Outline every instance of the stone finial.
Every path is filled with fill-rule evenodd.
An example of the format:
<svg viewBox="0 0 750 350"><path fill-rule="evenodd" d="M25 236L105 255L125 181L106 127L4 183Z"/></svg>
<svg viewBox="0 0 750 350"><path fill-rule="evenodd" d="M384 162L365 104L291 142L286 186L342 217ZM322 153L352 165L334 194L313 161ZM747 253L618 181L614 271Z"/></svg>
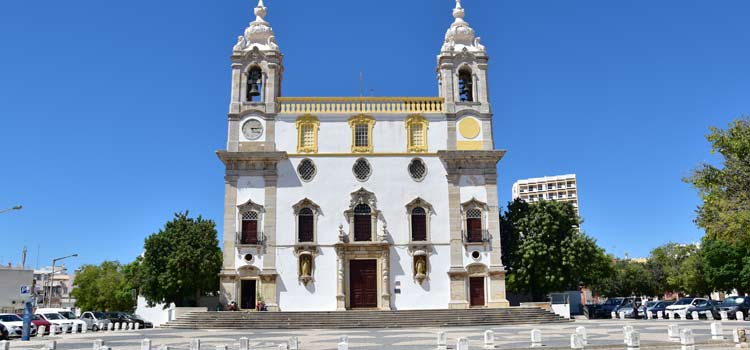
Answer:
<svg viewBox="0 0 750 350"><path fill-rule="evenodd" d="M268 22L264 18L267 14L267 9L262 0L260 0L254 10L255 20L251 22L245 30L244 35L239 37L233 48L233 53L238 54L249 51L256 48L262 51L278 51L279 49L273 30Z"/></svg>

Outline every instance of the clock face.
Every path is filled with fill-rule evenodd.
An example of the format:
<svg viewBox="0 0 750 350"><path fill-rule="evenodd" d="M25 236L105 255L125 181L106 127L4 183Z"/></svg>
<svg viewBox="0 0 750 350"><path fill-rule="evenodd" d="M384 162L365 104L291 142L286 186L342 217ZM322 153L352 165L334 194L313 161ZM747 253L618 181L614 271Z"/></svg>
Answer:
<svg viewBox="0 0 750 350"><path fill-rule="evenodd" d="M263 127L260 121L252 119L244 123L242 127L242 131L245 137L250 140L256 140L261 137L263 131Z"/></svg>

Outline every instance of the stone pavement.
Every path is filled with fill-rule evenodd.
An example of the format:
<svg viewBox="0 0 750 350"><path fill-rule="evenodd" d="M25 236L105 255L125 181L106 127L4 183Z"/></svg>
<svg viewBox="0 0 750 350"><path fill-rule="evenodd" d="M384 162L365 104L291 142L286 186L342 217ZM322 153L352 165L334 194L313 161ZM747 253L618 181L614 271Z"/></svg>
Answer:
<svg viewBox="0 0 750 350"><path fill-rule="evenodd" d="M446 332L448 349L455 349L457 337L468 337L470 349L484 349L483 332L489 329L495 331L495 349L530 349L530 331L535 328L542 330L544 349L570 349L570 336L579 325L585 327L588 335L588 348L626 350L622 326L631 325L641 336L641 349L680 349L680 342L670 342L667 336L668 324L677 324L682 328L691 328L695 336L696 349L735 349L732 340L732 330L741 326L750 331L750 322L723 322L725 341L712 341L709 321L631 320L579 320L571 323L538 325L517 325L489 327L420 328L313 330L201 330L157 329L127 331L103 332L36 338L29 342L11 341L10 350L28 349L41 350L49 340L57 340L57 350L91 350L95 339L101 339L113 350L140 350L141 340L145 338L152 339L152 350L164 345L169 346L170 350L189 350L190 339L201 339L201 348L213 350L220 345L227 345L229 350L239 350L239 337L250 338L250 349L277 350L279 344L286 343L291 336L299 337L301 350L335 350L340 336L348 336L350 349L360 350L395 348L407 350L421 350L436 349L436 335L438 331Z"/></svg>

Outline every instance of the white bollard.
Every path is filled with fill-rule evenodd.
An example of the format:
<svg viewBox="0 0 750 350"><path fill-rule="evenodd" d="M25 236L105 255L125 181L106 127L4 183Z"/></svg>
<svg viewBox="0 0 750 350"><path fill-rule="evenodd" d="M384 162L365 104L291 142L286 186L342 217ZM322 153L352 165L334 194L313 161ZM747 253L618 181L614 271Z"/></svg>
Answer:
<svg viewBox="0 0 750 350"><path fill-rule="evenodd" d="M585 327L581 326L580 326L575 329L575 333L581 335L581 337L583 341L584 346L588 345L587 342L587 332Z"/></svg>
<svg viewBox="0 0 750 350"><path fill-rule="evenodd" d="M44 337L46 332L46 326L43 325L38 327L38 333L37 331L38 337Z"/></svg>
<svg viewBox="0 0 750 350"><path fill-rule="evenodd" d="M627 343L628 335L634 331L633 327L628 325L629 326L623 326L623 334L624 338L623 339L623 343L625 344Z"/></svg>
<svg viewBox="0 0 750 350"><path fill-rule="evenodd" d="M464 337L460 337L457 339L457 343L456 350L469 350L468 339Z"/></svg>
<svg viewBox="0 0 750 350"><path fill-rule="evenodd" d="M737 348L749 348L750 346L748 342L748 340L746 332L743 328L736 328L734 332L733 333L733 337L736 349Z"/></svg>
<svg viewBox="0 0 750 350"><path fill-rule="evenodd" d="M0 350L9 350L10 348L10 342L8 341L3 341L5 340L1 341L0 342Z"/></svg>
<svg viewBox="0 0 750 350"><path fill-rule="evenodd" d="M691 314L692 319L694 320L698 320L700 319L699 314L697 311L693 311Z"/></svg>
<svg viewBox="0 0 750 350"><path fill-rule="evenodd" d="M736 314L736 320L739 321L744 321L744 316L743 312L739 311L737 311Z"/></svg>
<svg viewBox="0 0 750 350"><path fill-rule="evenodd" d="M681 350L695 350L695 344L692 329L682 329L680 332L680 336Z"/></svg>
<svg viewBox="0 0 750 350"><path fill-rule="evenodd" d="M445 332L442 332L442 331L437 333L437 349L439 350L443 350L447 349L447 338Z"/></svg>
<svg viewBox="0 0 750 350"><path fill-rule="evenodd" d="M707 311L705 314L707 318L707 320L714 320L713 312L711 311Z"/></svg>
<svg viewBox="0 0 750 350"><path fill-rule="evenodd" d="M663 319L664 315L663 311L657 311L657 318L659 319Z"/></svg>
<svg viewBox="0 0 750 350"><path fill-rule="evenodd" d="M580 334L572 334L570 338L570 348L573 349L583 349L584 347L583 340Z"/></svg>
<svg viewBox="0 0 750 350"><path fill-rule="evenodd" d="M110 330L108 331L113 331L114 329L115 324L113 323L109 323L108 329Z"/></svg>
<svg viewBox="0 0 750 350"><path fill-rule="evenodd" d="M728 319L728 313L725 309L724 311L720 311L720 317L722 321L727 321Z"/></svg>
<svg viewBox="0 0 750 350"><path fill-rule="evenodd" d="M619 318L623 320L625 319L625 312L622 312L622 310L619 314Z"/></svg>
<svg viewBox="0 0 750 350"><path fill-rule="evenodd" d="M151 350L151 340L147 338L141 341L141 350Z"/></svg>
<svg viewBox="0 0 750 350"><path fill-rule="evenodd" d="M678 325L676 324L672 324L668 325L668 336L669 340L674 341L679 341L680 339L680 330Z"/></svg>
<svg viewBox="0 0 750 350"><path fill-rule="evenodd" d="M348 350L348 342L340 341L337 346L337 350Z"/></svg>
<svg viewBox="0 0 750 350"><path fill-rule="evenodd" d="M95 341L94 339L92 350L98 350L104 346L104 343L102 339L96 339Z"/></svg>
<svg viewBox="0 0 750 350"><path fill-rule="evenodd" d="M54 340L47 342L44 347L44 349L51 350L56 350L56 341Z"/></svg>
<svg viewBox="0 0 750 350"><path fill-rule="evenodd" d="M687 310L684 310L680 312L680 319L684 320L688 317L686 317L687 314Z"/></svg>
<svg viewBox="0 0 750 350"><path fill-rule="evenodd" d="M239 340L239 350L249 350L249 339L246 337L241 337Z"/></svg>
<svg viewBox="0 0 750 350"><path fill-rule="evenodd" d="M542 345L542 331L538 329L533 329L531 332L531 346L534 347L541 347Z"/></svg>
<svg viewBox="0 0 750 350"><path fill-rule="evenodd" d="M647 316L647 319L653 319L653 313L652 311L648 311L646 312Z"/></svg>
<svg viewBox="0 0 750 350"><path fill-rule="evenodd" d="M349 341L348 340L348 336L344 335L339 338L339 342L342 343L340 342L347 343L347 345Z"/></svg>
<svg viewBox="0 0 750 350"><path fill-rule="evenodd" d="M495 345L494 333L492 330L488 330L484 332L484 348L487 349L494 349Z"/></svg>
<svg viewBox="0 0 750 350"><path fill-rule="evenodd" d="M136 323L134 324L135 330L139 330L140 328L140 323Z"/></svg>
<svg viewBox="0 0 750 350"><path fill-rule="evenodd" d="M51 324L50 327L50 335L52 336L56 334L57 334L58 326L55 324Z"/></svg>
<svg viewBox="0 0 750 350"><path fill-rule="evenodd" d="M628 350L639 350L640 348L640 336L639 332L635 331L631 331L628 335L626 343L627 347Z"/></svg>
<svg viewBox="0 0 750 350"><path fill-rule="evenodd" d="M611 313L611 319L617 319L618 317L617 318L617 313L613 311Z"/></svg>
<svg viewBox="0 0 750 350"><path fill-rule="evenodd" d="M200 350L201 344L201 343L200 339L191 339L190 342L189 346L189 350Z"/></svg>
<svg viewBox="0 0 750 350"><path fill-rule="evenodd" d="M710 326L711 332L712 340L724 340L723 330L723 326L721 322L711 322Z"/></svg>
<svg viewBox="0 0 750 350"><path fill-rule="evenodd" d="M293 336L289 338L288 345L289 350L299 350L299 338L295 336Z"/></svg>
<svg viewBox="0 0 750 350"><path fill-rule="evenodd" d="M88 324L83 324L81 327L81 333L87 333L88 329Z"/></svg>

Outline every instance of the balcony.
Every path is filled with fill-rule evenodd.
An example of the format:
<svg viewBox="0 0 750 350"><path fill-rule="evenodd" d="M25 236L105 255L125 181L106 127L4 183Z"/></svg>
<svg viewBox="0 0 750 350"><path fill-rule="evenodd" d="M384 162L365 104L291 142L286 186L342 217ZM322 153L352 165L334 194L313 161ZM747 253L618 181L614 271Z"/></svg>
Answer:
<svg viewBox="0 0 750 350"><path fill-rule="evenodd" d="M253 243L246 243L242 241L242 233L240 232L236 232L235 243L235 245L239 247L244 246L262 246L265 242L265 237L263 233L264 232L258 232L258 237L257 242Z"/></svg>
<svg viewBox="0 0 750 350"><path fill-rule="evenodd" d="M301 114L315 113L330 114L351 114L366 113L389 114L430 113L444 113L444 98L440 97L280 97L276 99L279 104L280 113Z"/></svg>
<svg viewBox="0 0 750 350"><path fill-rule="evenodd" d="M483 229L481 233L481 240L470 240L468 234L469 233L464 230L461 231L462 241L463 239L464 244L480 244L489 243L491 239L491 235L490 235L488 230L484 229Z"/></svg>

